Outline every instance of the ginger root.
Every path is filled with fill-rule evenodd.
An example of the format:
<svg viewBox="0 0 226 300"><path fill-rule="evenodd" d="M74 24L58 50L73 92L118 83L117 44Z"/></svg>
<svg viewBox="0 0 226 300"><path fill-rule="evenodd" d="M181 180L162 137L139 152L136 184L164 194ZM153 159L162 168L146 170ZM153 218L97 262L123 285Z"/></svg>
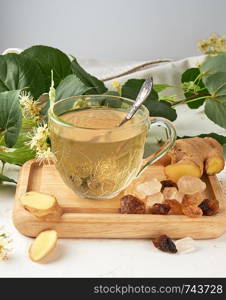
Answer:
<svg viewBox="0 0 226 300"><path fill-rule="evenodd" d="M34 215L39 218L48 219L50 220L59 219L63 212L62 208L59 205L55 197L54 196L42 193L32 191L24 194L20 199L20 201L24 208Z"/></svg>
<svg viewBox="0 0 226 300"><path fill-rule="evenodd" d="M168 179L177 182L181 176L188 175L200 178L203 174L204 170L209 176L220 172L224 167L223 147L214 139L210 137L201 138L199 137L193 137L195 138L181 139L177 140L172 150L170 151L171 163L165 167L165 173Z"/></svg>
<svg viewBox="0 0 226 300"><path fill-rule="evenodd" d="M44 231L39 234L31 245L29 249L29 256L32 261L36 262L40 262L50 254L55 247L56 246L57 238L57 232L54 230L47 230L45 231Z"/></svg>

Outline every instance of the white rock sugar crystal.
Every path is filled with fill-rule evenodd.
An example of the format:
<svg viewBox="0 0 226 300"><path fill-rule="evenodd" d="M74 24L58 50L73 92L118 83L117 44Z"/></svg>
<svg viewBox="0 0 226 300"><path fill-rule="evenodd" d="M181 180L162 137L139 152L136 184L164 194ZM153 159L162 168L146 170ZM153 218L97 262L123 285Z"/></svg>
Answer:
<svg viewBox="0 0 226 300"><path fill-rule="evenodd" d="M195 241L190 237L186 237L181 239L180 239L174 242L178 251L178 253L187 253L192 252L196 249L195 245Z"/></svg>
<svg viewBox="0 0 226 300"><path fill-rule="evenodd" d="M179 201L177 202L182 202L184 195L184 194L178 191L176 187L165 187L163 191L164 198L167 200L171 200L173 199Z"/></svg>
<svg viewBox="0 0 226 300"><path fill-rule="evenodd" d="M162 203L164 201L164 197L162 193L160 192L157 193L149 196L148 195L146 205L148 206L152 206L156 203Z"/></svg>
<svg viewBox="0 0 226 300"><path fill-rule="evenodd" d="M151 179L153 180L147 181L136 186L136 190L137 192L146 196L149 196L157 193L160 192L162 185L160 181L156 179Z"/></svg>

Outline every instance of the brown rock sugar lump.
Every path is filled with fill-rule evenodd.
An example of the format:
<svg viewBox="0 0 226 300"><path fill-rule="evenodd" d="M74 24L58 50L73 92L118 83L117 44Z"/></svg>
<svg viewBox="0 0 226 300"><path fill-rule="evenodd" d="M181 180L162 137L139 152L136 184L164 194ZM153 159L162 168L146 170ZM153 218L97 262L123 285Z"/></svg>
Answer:
<svg viewBox="0 0 226 300"><path fill-rule="evenodd" d="M203 213L203 215L207 216L211 216L217 214L219 210L219 202L216 200L204 199L206 200L203 200L199 206L200 210L201 209Z"/></svg>
<svg viewBox="0 0 226 300"><path fill-rule="evenodd" d="M201 217L203 214L202 210L199 207L195 206L182 206L182 210L185 215L189 217L194 218Z"/></svg>
<svg viewBox="0 0 226 300"><path fill-rule="evenodd" d="M177 188L177 184L174 182L170 180L162 180L161 182L162 186L161 191L162 193L163 191L166 187L168 188L169 187L173 187Z"/></svg>
<svg viewBox="0 0 226 300"><path fill-rule="evenodd" d="M144 214L145 212L145 203L132 195L126 195L120 199L120 205L121 203L120 212L123 214Z"/></svg>
<svg viewBox="0 0 226 300"><path fill-rule="evenodd" d="M204 197L202 193L196 193L192 195L185 195L182 201L182 209L183 213L189 217L194 217L192 218L201 217L203 214L203 212L199 205L203 200Z"/></svg>
<svg viewBox="0 0 226 300"><path fill-rule="evenodd" d="M185 206L199 206L199 205L204 199L205 198L204 194L200 193L196 193L192 195L184 195L182 202L182 205Z"/></svg>
<svg viewBox="0 0 226 300"><path fill-rule="evenodd" d="M169 214L181 215L183 214L182 207L181 203L174 199L167 199L169 200L165 200L164 203L168 204L170 207Z"/></svg>
<svg viewBox="0 0 226 300"><path fill-rule="evenodd" d="M164 252L172 253L176 253L177 251L176 245L175 244L172 240L171 238L166 235L161 235L153 240L153 243L156 248Z"/></svg>
<svg viewBox="0 0 226 300"><path fill-rule="evenodd" d="M150 208L149 212L152 214L154 214L167 215L170 209L170 206L168 204L156 203Z"/></svg>

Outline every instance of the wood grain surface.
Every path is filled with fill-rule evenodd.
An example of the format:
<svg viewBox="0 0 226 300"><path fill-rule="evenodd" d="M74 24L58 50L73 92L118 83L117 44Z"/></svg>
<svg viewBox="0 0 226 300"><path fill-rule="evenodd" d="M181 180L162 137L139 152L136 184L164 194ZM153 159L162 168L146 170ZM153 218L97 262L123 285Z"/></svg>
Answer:
<svg viewBox="0 0 226 300"><path fill-rule="evenodd" d="M40 165L32 160L25 163L21 169L18 181L13 212L13 221L17 229L26 236L35 237L42 231L48 229L53 229L57 230L59 237L88 238L152 238L162 234L166 234L173 238L180 238L189 236L195 239L200 239L215 238L223 234L226 230L226 205L223 192L216 176L207 176L202 178L207 184L207 188L205 192L207 198L215 198L219 201L220 207L220 211L217 215L209 217L205 216L197 218L192 218L182 215L157 215L145 214L139 215L131 214L127 215L119 213L119 200L122 194L112 199L83 199L78 196L65 185L54 165ZM59 222L44 221L34 216L23 208L20 203L19 198L28 191L35 191L47 193L55 195L60 205L64 209L64 213Z"/></svg>

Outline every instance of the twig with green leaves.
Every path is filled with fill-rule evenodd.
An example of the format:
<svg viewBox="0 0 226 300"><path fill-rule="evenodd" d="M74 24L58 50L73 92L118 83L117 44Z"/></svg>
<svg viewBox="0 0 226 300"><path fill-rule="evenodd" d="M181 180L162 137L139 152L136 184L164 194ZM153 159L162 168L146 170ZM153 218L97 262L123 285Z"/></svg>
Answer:
<svg viewBox="0 0 226 300"><path fill-rule="evenodd" d="M20 54L12 53L0 56L0 160L4 166L0 169L0 181L15 182L3 173L5 163L20 165L33 158L40 160L51 158L50 142L49 138L47 120L48 109L51 101L77 95L100 94L112 94L135 99L145 79L130 79L122 85L118 82L112 83L117 91L109 91L102 81L86 72L78 63L75 57L69 57L60 50L46 46L34 46L25 50ZM208 56L203 64L198 68L190 68L182 74L180 87L184 94L184 99L180 100L174 95L163 97L158 95L162 90L174 87L166 83L155 85L153 90L145 102L151 116L161 116L173 121L178 117L174 106L182 104L188 105L193 110L203 105L206 116L212 121L222 127L226 129L226 53L214 53L214 56ZM226 144L226 137L212 133L207 135L214 137L222 144Z"/></svg>

